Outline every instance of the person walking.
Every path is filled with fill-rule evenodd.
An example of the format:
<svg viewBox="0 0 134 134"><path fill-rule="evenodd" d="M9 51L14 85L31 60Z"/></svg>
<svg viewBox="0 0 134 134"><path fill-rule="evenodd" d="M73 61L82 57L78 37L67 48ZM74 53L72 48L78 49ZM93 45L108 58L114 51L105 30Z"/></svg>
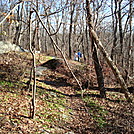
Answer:
<svg viewBox="0 0 134 134"><path fill-rule="evenodd" d="M79 49L77 54L78 56L78 62L80 62L80 60L82 57L82 53L80 51Z"/></svg>
<svg viewBox="0 0 134 134"><path fill-rule="evenodd" d="M77 61L78 61L78 54L75 50L74 52L74 60Z"/></svg>

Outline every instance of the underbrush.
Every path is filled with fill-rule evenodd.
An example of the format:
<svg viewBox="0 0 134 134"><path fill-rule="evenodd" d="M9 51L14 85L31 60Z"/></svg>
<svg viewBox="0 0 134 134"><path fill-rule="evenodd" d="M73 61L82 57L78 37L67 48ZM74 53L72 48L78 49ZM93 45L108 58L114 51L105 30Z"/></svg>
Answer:
<svg viewBox="0 0 134 134"><path fill-rule="evenodd" d="M2 102L0 105L1 109L0 110L0 125L1 127L0 132L4 133L9 132L18 133L43 133L47 131L50 132L55 133L59 133L59 131L65 131L59 128L59 126L64 126L65 122L71 119L69 115L70 110L66 109L67 104L66 99L63 95L58 93L56 90L51 88L48 91L48 86L42 85L42 88L37 88L36 101L36 114L35 119L30 119L30 111L31 99L32 93L30 92L26 92L22 95L21 93L20 95L21 90L26 85L22 85L17 89L16 90L15 88L16 92L14 92L14 88L16 85L16 83L7 82L5 81L1 81L0 84L1 88L0 89L0 102ZM11 91L13 92L9 92L9 90Z"/></svg>

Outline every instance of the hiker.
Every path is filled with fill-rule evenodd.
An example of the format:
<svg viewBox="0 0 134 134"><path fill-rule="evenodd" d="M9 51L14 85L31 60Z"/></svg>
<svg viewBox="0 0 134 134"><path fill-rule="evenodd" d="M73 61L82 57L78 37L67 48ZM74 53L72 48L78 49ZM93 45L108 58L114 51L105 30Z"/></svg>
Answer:
<svg viewBox="0 0 134 134"><path fill-rule="evenodd" d="M75 50L74 52L74 60L77 61L78 61L78 54Z"/></svg>
<svg viewBox="0 0 134 134"><path fill-rule="evenodd" d="M78 56L78 62L80 62L80 60L82 57L82 53L80 51L79 49L77 54Z"/></svg>

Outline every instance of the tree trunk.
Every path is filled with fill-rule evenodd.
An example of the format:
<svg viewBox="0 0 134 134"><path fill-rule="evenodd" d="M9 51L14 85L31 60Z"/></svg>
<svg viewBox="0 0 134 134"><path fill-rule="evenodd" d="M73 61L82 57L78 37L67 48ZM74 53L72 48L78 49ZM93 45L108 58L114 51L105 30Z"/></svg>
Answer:
<svg viewBox="0 0 134 134"><path fill-rule="evenodd" d="M97 77L97 80L98 86L100 90L100 95L102 98L106 98L106 91L104 85L104 79L103 75L102 68L99 61L97 51L97 49L95 45L94 41L91 36L90 36L92 44L92 55L94 62L95 69Z"/></svg>
<svg viewBox="0 0 134 134"><path fill-rule="evenodd" d="M133 57L134 59L133 54L133 34L132 30L133 32L132 28L133 30L132 25L132 7L133 9L132 2L134 0L130 0L129 12L130 16L129 21L129 27L130 31L129 36L130 37L129 40L128 51L127 55L128 53L127 67L129 71L127 71L131 73L129 74L133 74L133 70L134 72L133 67L133 63L134 65L133 61Z"/></svg>
<svg viewBox="0 0 134 134"><path fill-rule="evenodd" d="M87 47L86 45L87 57L87 63L90 63L90 54L89 50L90 46L89 48L90 43L89 45L89 41L88 34L89 36L88 31L88 26L86 24L86 28L85 32L86 36L86 40L87 44L86 42Z"/></svg>
<svg viewBox="0 0 134 134"><path fill-rule="evenodd" d="M39 27L40 27L39 24L39 20L37 18L37 25L36 23L37 31L37 50L40 51L41 51L40 36L40 34L39 30L40 32ZM38 0L36 0L36 8L38 12L39 10L39 4Z"/></svg>
<svg viewBox="0 0 134 134"><path fill-rule="evenodd" d="M73 21L73 17L75 6L74 2L71 2L72 5L70 6L72 7L71 12L70 24L69 33L69 57L71 60L72 49L71 42L72 28Z"/></svg>
<svg viewBox="0 0 134 134"><path fill-rule="evenodd" d="M16 31L15 36L13 40L13 44L17 44L18 46L18 43L20 35L20 29L21 29L20 25L17 25L16 27ZM20 11L20 5L18 6L17 15L17 20L19 23L20 17L19 13Z"/></svg>
<svg viewBox="0 0 134 134"><path fill-rule="evenodd" d="M113 0L111 2L112 8L111 6L112 15L113 29L113 35L114 37L113 44L111 52L111 58L113 61L115 56L115 63L116 61L116 55L118 54L115 53L115 49L117 45L117 34L116 36L117 32L118 19L117 16L117 0L115 0L115 10L113 13ZM115 19L114 17L115 14ZM114 22L114 20L115 20L115 21Z"/></svg>
<svg viewBox="0 0 134 134"><path fill-rule="evenodd" d="M35 99L36 91L36 68L35 53L35 45L33 43L35 42L33 40L33 42L32 44L31 37L31 19L32 11L30 11L29 24L29 37L30 35L29 40L29 48L32 55L33 61L32 71L33 69L32 73L33 71L33 81L32 96L32 111L31 112L33 113L30 113L32 119L34 119L35 115L36 104L35 101L36 97ZM32 50L32 46L33 44L33 49Z"/></svg>
<svg viewBox="0 0 134 134"><path fill-rule="evenodd" d="M121 9L121 4L122 0L120 0L118 4L119 7L118 14L119 28L120 44L120 60L119 58L121 65L122 68L123 66L123 37L122 26L122 22Z"/></svg>
<svg viewBox="0 0 134 134"><path fill-rule="evenodd" d="M92 38L97 46L100 50L100 51L103 55L108 64L112 70L114 74L122 89L123 93L124 93L126 98L128 101L132 101L131 97L130 99L130 94L128 92L127 86L124 81L123 77L121 76L120 72L112 60L109 56L105 49L104 48L96 33L93 29L92 18L91 19L92 15L90 9L90 0L86 0L86 5L87 15L88 23L89 27L90 35L92 35Z"/></svg>

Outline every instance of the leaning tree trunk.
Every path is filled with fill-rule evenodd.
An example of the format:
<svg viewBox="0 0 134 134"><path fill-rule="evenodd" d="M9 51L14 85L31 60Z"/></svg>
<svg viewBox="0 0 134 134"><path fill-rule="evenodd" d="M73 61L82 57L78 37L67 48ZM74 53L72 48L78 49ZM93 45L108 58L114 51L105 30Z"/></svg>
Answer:
<svg viewBox="0 0 134 134"><path fill-rule="evenodd" d="M120 72L110 57L107 52L104 48L96 33L93 28L92 20L92 16L90 8L90 0L86 0L86 4L87 16L89 28L90 35L92 35L92 37L95 43L99 49L100 51L103 55L108 64L112 70L114 74L122 89L123 93L124 93L126 98L128 101L132 101L132 99L131 99L128 91L127 86L124 81L123 77L121 76Z"/></svg>

